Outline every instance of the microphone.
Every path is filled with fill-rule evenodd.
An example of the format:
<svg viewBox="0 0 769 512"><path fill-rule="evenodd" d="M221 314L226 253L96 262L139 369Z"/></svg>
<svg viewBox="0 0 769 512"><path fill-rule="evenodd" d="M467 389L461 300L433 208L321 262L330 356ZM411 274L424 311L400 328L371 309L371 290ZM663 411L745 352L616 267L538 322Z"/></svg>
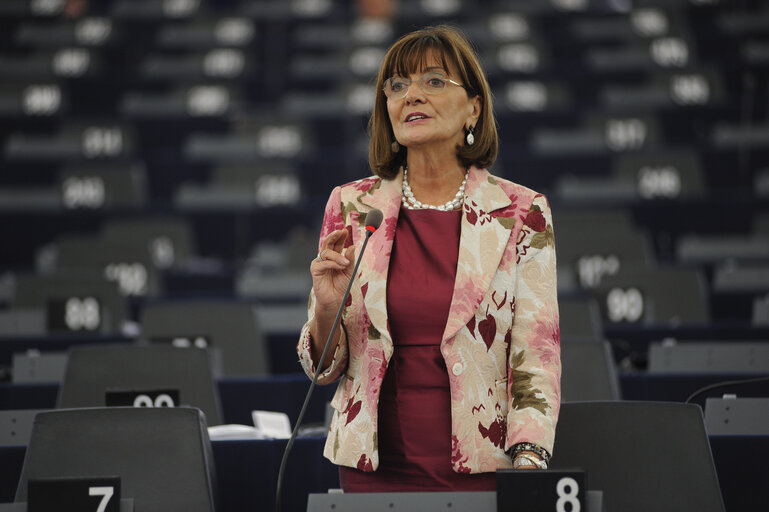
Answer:
<svg viewBox="0 0 769 512"><path fill-rule="evenodd" d="M331 341L334 337L336 329L356 275L361 260L369 239L379 227L383 219L383 214L381 210L373 209L366 215L365 222L365 227L366 233L348 285L337 312L333 326L325 344L323 352L319 359L319 363L307 393L294 428L286 446L281 463L277 480L275 507L275 512L280 512L281 508L281 504L282 484L286 463L306 411L313 391L315 387L320 374L322 373L322 364L326 357L329 350Z"/></svg>

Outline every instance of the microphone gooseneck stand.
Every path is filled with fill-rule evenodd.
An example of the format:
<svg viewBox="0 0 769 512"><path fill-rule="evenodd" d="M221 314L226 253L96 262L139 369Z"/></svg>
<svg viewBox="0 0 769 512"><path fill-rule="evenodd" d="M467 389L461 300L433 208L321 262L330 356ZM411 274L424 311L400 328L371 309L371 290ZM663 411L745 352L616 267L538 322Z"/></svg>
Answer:
<svg viewBox="0 0 769 512"><path fill-rule="evenodd" d="M330 347L331 340L333 339L343 311L345 303L349 294L369 239L381 223L383 214L380 210L374 209L366 215L366 229L365 238L362 245L346 290L340 305L331 331L328 337L316 370L293 430L285 448L280 467L277 480L275 506L275 512L281 512L281 505L282 483L288 456L292 448L300 426L309 404L310 399L319 377L323 370L322 364L326 357Z"/></svg>

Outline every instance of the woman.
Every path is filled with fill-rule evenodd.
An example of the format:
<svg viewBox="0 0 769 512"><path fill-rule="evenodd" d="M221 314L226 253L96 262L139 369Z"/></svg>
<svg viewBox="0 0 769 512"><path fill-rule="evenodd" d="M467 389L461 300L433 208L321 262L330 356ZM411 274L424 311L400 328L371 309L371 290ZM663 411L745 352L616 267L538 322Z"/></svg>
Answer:
<svg viewBox="0 0 769 512"><path fill-rule="evenodd" d="M332 402L335 412L323 455L340 466L340 481L345 492L495 490L495 469L548 467L560 402L560 357L554 240L549 207L545 197L520 185L493 176L486 170L496 158L498 141L488 84L470 44L452 27L433 27L411 33L398 40L385 56L377 78L377 95L370 123L370 164L375 176L334 188L326 207L318 256L310 265L313 282L307 321L298 345L301 364L310 377L322 363L321 384L341 380ZM366 211L381 209L385 218L377 233L371 237L326 361L319 362L364 236Z"/></svg>

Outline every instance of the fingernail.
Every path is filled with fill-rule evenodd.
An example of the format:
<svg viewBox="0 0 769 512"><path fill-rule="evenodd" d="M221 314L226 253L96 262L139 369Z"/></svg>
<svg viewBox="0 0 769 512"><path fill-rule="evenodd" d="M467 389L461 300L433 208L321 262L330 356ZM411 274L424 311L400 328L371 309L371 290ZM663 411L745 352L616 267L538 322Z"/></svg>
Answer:
<svg viewBox="0 0 769 512"><path fill-rule="evenodd" d="M350 261L346 258L343 258L344 262L345 265L349 265Z"/></svg>

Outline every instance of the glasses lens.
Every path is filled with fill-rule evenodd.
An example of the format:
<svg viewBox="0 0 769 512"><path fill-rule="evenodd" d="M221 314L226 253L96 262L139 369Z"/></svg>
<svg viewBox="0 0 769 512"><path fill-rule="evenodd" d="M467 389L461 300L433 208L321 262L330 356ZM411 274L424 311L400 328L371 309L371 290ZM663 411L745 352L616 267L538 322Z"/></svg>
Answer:
<svg viewBox="0 0 769 512"><path fill-rule="evenodd" d="M441 93L446 87L448 79L443 75L439 73L427 73L420 77L420 83L424 91L430 93Z"/></svg>
<svg viewBox="0 0 769 512"><path fill-rule="evenodd" d="M398 77L392 77L386 81L384 91L387 97L392 97L397 98L401 97L405 95L411 83L409 79Z"/></svg>
<svg viewBox="0 0 769 512"><path fill-rule="evenodd" d="M449 80L446 76L441 73L435 72L429 72L422 75L417 82L421 90L429 94L437 94L445 91L447 85ZM385 82L384 92L387 97L397 99L405 96L412 82L409 78L393 77Z"/></svg>

